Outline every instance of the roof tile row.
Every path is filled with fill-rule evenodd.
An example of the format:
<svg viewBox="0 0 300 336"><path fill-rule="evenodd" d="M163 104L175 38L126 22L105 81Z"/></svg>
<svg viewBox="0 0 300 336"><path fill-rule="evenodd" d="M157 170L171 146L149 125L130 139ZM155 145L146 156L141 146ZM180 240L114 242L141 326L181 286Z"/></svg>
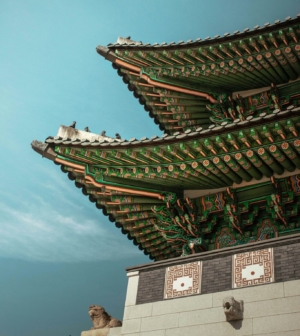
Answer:
<svg viewBox="0 0 300 336"><path fill-rule="evenodd" d="M110 141L104 140L100 141L96 140L90 141L86 139L81 139L77 138L71 139L67 138L63 138L56 136L54 137L50 136L44 141L49 144L77 145L86 146L117 146L119 145L124 146L149 143L150 142L159 142L166 141L174 139L180 139L193 136L207 134L215 132L219 133L223 130L224 131L240 126L250 125L266 119L271 119L277 116L282 116L290 114L300 112L300 107L295 107L291 105L287 107L284 111L274 110L272 114L261 113L258 117L249 116L246 121L241 121L237 119L230 123L225 122L220 125L213 124L210 128L206 129L199 128L195 131L188 130L183 133L177 132L172 135L164 134L160 137L156 135L151 137L152 138L143 137L139 140L135 138L131 138L130 140L120 139L122 140L112 139Z"/></svg>
<svg viewBox="0 0 300 336"><path fill-rule="evenodd" d="M164 42L160 43L160 44L156 42L152 44L148 43L137 42L123 43L111 43L106 46L111 47L120 47L124 46L128 47L160 47L186 45L198 44L199 42L212 41L221 38L221 36L219 35L215 35L214 38L208 37L210 36L207 37L203 40L200 38L195 39L194 41L190 39L185 42L181 40L176 43L173 41L169 43ZM248 27L243 30L243 33L238 30L234 31L231 35L229 32L224 33L223 35L225 38L238 35L243 35L247 33L255 32L258 30L262 30L268 28L273 27L277 25L283 24L288 21L295 20L295 21L300 18L300 13L295 16L297 17L292 19L290 16L286 17L284 22L277 20L273 23L275 24L270 24L269 22L265 23L263 27L261 27L258 25L254 26L252 30Z"/></svg>

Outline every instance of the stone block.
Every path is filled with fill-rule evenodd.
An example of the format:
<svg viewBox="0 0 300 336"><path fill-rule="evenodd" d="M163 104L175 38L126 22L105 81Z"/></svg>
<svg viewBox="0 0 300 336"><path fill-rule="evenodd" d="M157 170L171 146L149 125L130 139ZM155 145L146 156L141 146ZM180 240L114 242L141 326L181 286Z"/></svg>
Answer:
<svg viewBox="0 0 300 336"><path fill-rule="evenodd" d="M125 307L127 306L134 305L136 304L137 292L138 290L139 274L138 272L132 272L127 274L128 278L127 292L126 293Z"/></svg>
<svg viewBox="0 0 300 336"><path fill-rule="evenodd" d="M121 336L122 332L122 327L117 327L113 328L110 328L110 330L108 334L108 336Z"/></svg>
<svg viewBox="0 0 300 336"><path fill-rule="evenodd" d="M152 312L152 303L148 303L146 304L142 304L133 306L129 306L125 307L124 315L123 320L134 319L144 317L151 316Z"/></svg>
<svg viewBox="0 0 300 336"><path fill-rule="evenodd" d="M159 316L149 317L142 318L141 329L141 331L153 331L162 329L166 329L178 327L179 321L179 314L169 314L167 315L163 315Z"/></svg>
<svg viewBox="0 0 300 336"><path fill-rule="evenodd" d="M248 302L262 301L285 297L284 296L283 283L274 283L258 286L248 287L244 288L221 292L213 293L213 307L222 306L223 302L223 298L227 296L233 296L237 300L243 300L245 304Z"/></svg>
<svg viewBox="0 0 300 336"><path fill-rule="evenodd" d="M94 330L84 331L81 332L81 336L107 336L109 333L111 328L104 328L102 329L98 329Z"/></svg>
<svg viewBox="0 0 300 336"><path fill-rule="evenodd" d="M141 321L141 319L132 319L130 320L124 320L123 322L122 331L122 335L125 334L132 333L136 333L140 331Z"/></svg>
<svg viewBox="0 0 300 336"><path fill-rule="evenodd" d="M299 295L300 297L300 280L295 280L293 281L288 281L284 282L284 294L286 297L291 296Z"/></svg>
<svg viewBox="0 0 300 336"><path fill-rule="evenodd" d="M285 331L289 331L300 330L300 313L293 313L289 314L277 315L257 318L253 318L253 335L261 334L278 332L277 333L281 332L285 334Z"/></svg>
<svg viewBox="0 0 300 336"><path fill-rule="evenodd" d="M171 300L160 301L153 303L152 316L168 314L176 313L195 310L210 308L212 307L212 294L207 294L203 295L198 295L189 297L179 298Z"/></svg>
<svg viewBox="0 0 300 336"><path fill-rule="evenodd" d="M221 322L227 321L224 312L223 307L216 307L218 308L213 308L180 313L179 320L179 327L207 324Z"/></svg>
<svg viewBox="0 0 300 336"><path fill-rule="evenodd" d="M142 332L138 335L141 336L165 336L165 330L157 330L155 331L146 332Z"/></svg>
<svg viewBox="0 0 300 336"><path fill-rule="evenodd" d="M283 298L264 301L256 302L251 302L245 303L244 316L245 318L249 318L266 316L286 314L291 313L300 312L300 296L295 296L293 297L287 297Z"/></svg>
<svg viewBox="0 0 300 336"><path fill-rule="evenodd" d="M259 334L252 334L256 336L299 336L300 334L300 330L295 330L293 331L286 331L285 330L284 335L283 334L282 332L269 333Z"/></svg>
<svg viewBox="0 0 300 336"><path fill-rule="evenodd" d="M252 319L245 319L243 320L228 322L213 323L207 324L189 326L166 330L165 336L180 336L184 335L193 336L198 336L202 335L209 336L248 336L252 335Z"/></svg>

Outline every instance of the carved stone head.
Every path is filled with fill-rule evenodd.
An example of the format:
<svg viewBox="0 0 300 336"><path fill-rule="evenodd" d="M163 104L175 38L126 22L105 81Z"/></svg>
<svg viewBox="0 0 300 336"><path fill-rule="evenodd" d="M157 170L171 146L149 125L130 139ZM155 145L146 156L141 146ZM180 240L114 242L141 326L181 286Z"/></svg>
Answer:
<svg viewBox="0 0 300 336"><path fill-rule="evenodd" d="M224 312L226 316L226 320L229 321L235 320L239 320L243 319L243 315L244 307L243 300L237 301L231 296L224 298L223 303Z"/></svg>

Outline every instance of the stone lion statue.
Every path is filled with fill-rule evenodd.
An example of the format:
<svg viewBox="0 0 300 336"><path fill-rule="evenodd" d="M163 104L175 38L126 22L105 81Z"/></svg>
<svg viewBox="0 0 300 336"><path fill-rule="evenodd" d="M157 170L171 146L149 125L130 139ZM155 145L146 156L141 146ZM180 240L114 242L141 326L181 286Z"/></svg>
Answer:
<svg viewBox="0 0 300 336"><path fill-rule="evenodd" d="M89 308L88 314L89 314L93 323L94 327L91 328L91 330L105 328L109 328L118 327L122 326L122 322L114 318L106 312L104 308L98 305L91 305Z"/></svg>

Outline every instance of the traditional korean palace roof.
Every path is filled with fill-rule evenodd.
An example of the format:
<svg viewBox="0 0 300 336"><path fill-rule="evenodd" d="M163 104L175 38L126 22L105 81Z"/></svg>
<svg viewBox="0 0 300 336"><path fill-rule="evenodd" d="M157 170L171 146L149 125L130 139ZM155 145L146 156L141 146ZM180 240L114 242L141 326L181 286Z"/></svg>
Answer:
<svg viewBox="0 0 300 336"><path fill-rule="evenodd" d="M262 27L256 26L252 29L247 28L242 32L236 31L232 34L226 33L222 36L209 37L202 39L157 44L152 44L133 41L129 38L119 38L117 43L97 47L97 52L111 62L128 87L161 129L170 134L200 127L207 128L213 123L223 121L219 109L228 109L229 105L243 107L243 113L226 114L228 118L242 118L247 116L257 108L255 101L250 101L245 97L236 98L236 92L264 87L269 87L272 83L279 85L297 79L300 73L299 59L300 55L300 15L293 19L289 17L283 22L277 21L273 24L267 23ZM214 116L208 111L214 111Z"/></svg>
<svg viewBox="0 0 300 336"><path fill-rule="evenodd" d="M145 109L165 133L161 137L120 139L76 129L75 125L59 127L58 135L49 137L43 142L33 141L32 146L35 151L59 165L79 189L136 245L154 260L160 260L188 254L267 239L300 231L300 216L299 212L300 196L300 82L298 78L300 74L300 17L295 19L287 18L285 22L276 21L274 25L267 25L209 39L166 44L151 45L120 38L118 43L96 48L98 53L108 59Z"/></svg>

